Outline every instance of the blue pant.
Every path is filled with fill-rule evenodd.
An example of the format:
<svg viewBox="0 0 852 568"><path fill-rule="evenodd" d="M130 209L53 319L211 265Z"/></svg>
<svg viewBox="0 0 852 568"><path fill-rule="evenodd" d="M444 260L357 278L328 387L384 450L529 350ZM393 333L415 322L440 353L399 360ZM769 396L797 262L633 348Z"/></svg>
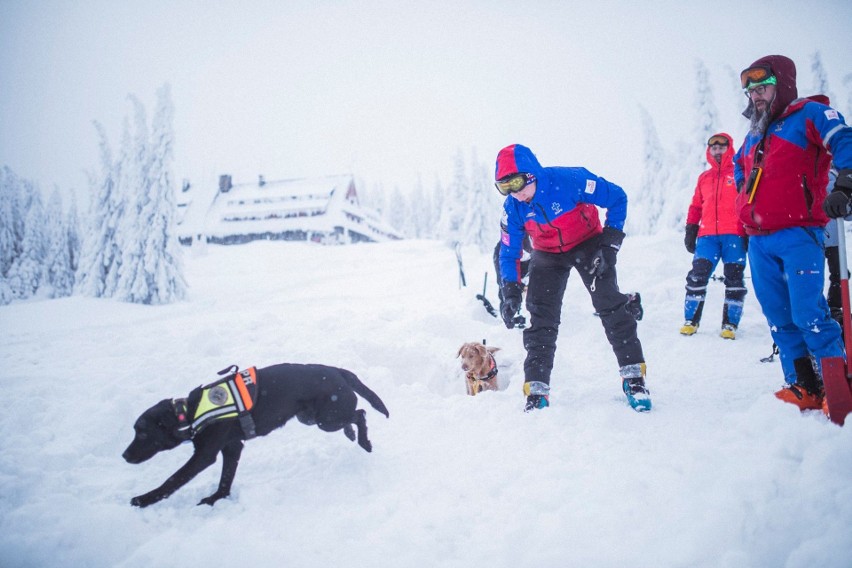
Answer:
<svg viewBox="0 0 852 568"><path fill-rule="evenodd" d="M698 323L701 318L708 282L720 259L723 261L726 289L723 313L723 322L738 326L742 314L744 299L747 291L744 285L743 277L746 261L746 254L743 245L743 237L736 235L714 235L697 238L692 268L687 276L684 309L685 320Z"/></svg>
<svg viewBox="0 0 852 568"><path fill-rule="evenodd" d="M824 286L825 258L823 249L824 235L822 228L794 227L769 234L751 237L748 254L755 293L769 325L772 336L779 349L785 380L789 383L797 382L793 360L811 355L816 361L817 369L821 369L821 359L830 356L844 356L840 327L830 316L828 306L823 294Z"/></svg>

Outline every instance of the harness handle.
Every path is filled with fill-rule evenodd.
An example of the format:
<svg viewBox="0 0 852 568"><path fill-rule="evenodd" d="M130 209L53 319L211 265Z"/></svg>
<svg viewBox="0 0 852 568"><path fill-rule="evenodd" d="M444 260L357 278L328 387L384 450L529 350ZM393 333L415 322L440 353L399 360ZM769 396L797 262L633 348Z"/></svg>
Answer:
<svg viewBox="0 0 852 568"><path fill-rule="evenodd" d="M218 372L217 374L221 376L224 376L228 374L234 374L239 371L239 367L237 365L233 364L228 367Z"/></svg>

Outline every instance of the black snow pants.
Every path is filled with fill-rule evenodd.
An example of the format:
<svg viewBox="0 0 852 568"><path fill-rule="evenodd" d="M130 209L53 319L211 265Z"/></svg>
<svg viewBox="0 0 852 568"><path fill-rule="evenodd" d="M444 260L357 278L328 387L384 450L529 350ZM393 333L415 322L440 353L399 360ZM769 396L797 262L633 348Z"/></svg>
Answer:
<svg viewBox="0 0 852 568"><path fill-rule="evenodd" d="M532 252L526 303L530 316L530 327L524 331L524 346L527 352L524 367L526 382L538 381L549 384L554 358L564 295L571 268L576 269L590 295L594 308L599 315L606 335L620 367L645 362L642 349L637 333L637 321L625 308L628 298L618 290L616 266L610 267L603 276L596 278L590 273L592 260L596 251L600 248L600 234L563 253L550 253L536 250Z"/></svg>

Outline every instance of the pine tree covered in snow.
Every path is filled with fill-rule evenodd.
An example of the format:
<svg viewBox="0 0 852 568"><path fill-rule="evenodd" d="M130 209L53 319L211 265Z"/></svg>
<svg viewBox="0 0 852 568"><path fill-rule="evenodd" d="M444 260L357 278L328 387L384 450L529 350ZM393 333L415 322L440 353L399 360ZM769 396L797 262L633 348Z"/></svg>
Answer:
<svg viewBox="0 0 852 568"><path fill-rule="evenodd" d="M411 211L412 206L409 200L403 194L399 187L395 186L388 199L387 213L384 217L388 223L406 237L411 237L415 235L416 230L414 224L414 220Z"/></svg>
<svg viewBox="0 0 852 568"><path fill-rule="evenodd" d="M492 249L497 241L499 233L499 220L501 216L501 209L502 199L498 198L499 194L493 187L488 167L478 161L476 152L472 150L470 162L470 174L464 209L465 213L461 234L463 243L477 245L481 251L485 252Z"/></svg>
<svg viewBox="0 0 852 568"><path fill-rule="evenodd" d="M143 208L150 198L148 174L149 160L149 136L146 110L137 97L130 95L128 99L132 105L133 127L131 128L129 119L125 119L118 160L116 165L119 194L123 201L121 216L115 236L117 264L118 268L110 276L107 281L107 295L116 297L124 301L137 302L135 294L143 298L146 294L144 289L145 279L139 275L144 271L143 230L140 217ZM141 288L135 292L132 290L135 285Z"/></svg>
<svg viewBox="0 0 852 568"><path fill-rule="evenodd" d="M7 166L0 170L0 199L4 205L0 209L0 305L6 304L15 299L25 299L38 295L53 297L70 294L74 278L74 266L63 261L69 259L67 246L60 250L60 241L67 245L67 236L72 231L76 233L76 227L70 227L65 223L72 222L63 217L61 195L56 187L46 209L43 204L40 190L31 182L18 177Z"/></svg>
<svg viewBox="0 0 852 568"><path fill-rule="evenodd" d="M432 238L434 234L436 221L438 216L434 200L434 193L426 190L421 178L419 176L410 196L411 206L411 219L413 232L410 236L416 238Z"/></svg>
<svg viewBox="0 0 852 568"><path fill-rule="evenodd" d="M89 175L91 196L88 226L89 230L83 237L76 291L84 295L96 297L105 297L106 280L110 272L118 269L114 262L115 252L115 230L120 211L120 200L117 194L116 171L105 130L99 122L93 122L99 137L100 160L100 173Z"/></svg>
<svg viewBox="0 0 852 568"><path fill-rule="evenodd" d="M46 252L45 261L45 272L47 288L46 294L52 298L69 296L73 293L74 277L72 266L71 251L68 240L69 232L65 224L61 195L58 188L55 188L48 203L45 219Z"/></svg>
<svg viewBox="0 0 852 568"><path fill-rule="evenodd" d="M116 297L125 301L147 304L162 304L185 298L186 283L182 273L181 251L175 233L177 210L172 169L174 146L173 119L174 111L168 85L164 85L158 92L158 102L150 133L144 107L136 97L128 97L133 106L134 124L132 130L129 119L125 118L118 161L113 161L107 138L102 127L95 123L100 139L101 173L92 177L92 231L85 236L81 261L79 290L84 294L100 297Z"/></svg>
<svg viewBox="0 0 852 568"><path fill-rule="evenodd" d="M665 153L652 118L644 107L640 107L643 130L643 157L642 162L644 166L642 179L637 194L630 196L630 208L626 223L627 232L642 234L651 234L657 229L666 195L669 190L669 171Z"/></svg>
<svg viewBox="0 0 852 568"><path fill-rule="evenodd" d="M12 170L5 166L0 171L0 218L0 305L6 305L15 298L8 278L14 261L20 254L20 249L23 238L23 214L20 203L18 181Z"/></svg>
<svg viewBox="0 0 852 568"><path fill-rule="evenodd" d="M462 151L458 150L454 160L454 170L452 180L446 188L443 197L440 202L440 216L438 224L441 238L451 243L462 242L463 237L462 231L466 213L464 209L471 188L470 188Z"/></svg>
<svg viewBox="0 0 852 568"><path fill-rule="evenodd" d="M433 191L431 192L433 208L431 217L432 223L430 238L437 240L448 240L443 230L442 219L445 215L443 211L447 197L447 191L444 185L439 178L436 178Z"/></svg>
<svg viewBox="0 0 852 568"><path fill-rule="evenodd" d="M814 82L813 86L814 92L809 94L822 94L828 97L833 105L834 104L835 98L829 87L827 75L822 62L821 52L817 51L812 55L811 64L811 69L813 74Z"/></svg>
<svg viewBox="0 0 852 568"><path fill-rule="evenodd" d="M696 64L696 101L697 119L695 124L694 137L696 149L703 148L711 136L720 131L718 113L709 79L709 73L703 61L698 60ZM700 151L695 152L696 174L706 169L707 165L705 153Z"/></svg>
<svg viewBox="0 0 852 568"><path fill-rule="evenodd" d="M23 228L24 212L21 207L18 177L7 167L3 167L0 171L0 209L0 279L7 277L14 261L20 254L23 237Z"/></svg>
<svg viewBox="0 0 852 568"><path fill-rule="evenodd" d="M72 273L76 275L80 261L81 247L79 219L76 201L76 194L72 189L70 192L71 197L66 219L65 226L67 235L66 240L68 248L68 256Z"/></svg>
<svg viewBox="0 0 852 568"><path fill-rule="evenodd" d="M8 275L8 279L14 298L25 299L34 295L42 284L47 281L45 265L47 253L47 240L45 228L45 212L40 193L31 182L24 180L22 184L25 207L24 228L20 254L13 262Z"/></svg>
<svg viewBox="0 0 852 568"><path fill-rule="evenodd" d="M150 140L146 141L147 136L140 135L144 121L141 105L137 102L137 129L134 147L136 151L132 164L137 168L139 184L135 189L135 205L132 200L129 209L135 222L132 233L125 233L123 237L131 252L123 263L116 296L127 301L146 304L163 304L186 298L186 283L182 273L181 251L174 230L176 223L176 202L172 169L174 146L173 120L174 110L168 84L158 90L157 110L154 116Z"/></svg>

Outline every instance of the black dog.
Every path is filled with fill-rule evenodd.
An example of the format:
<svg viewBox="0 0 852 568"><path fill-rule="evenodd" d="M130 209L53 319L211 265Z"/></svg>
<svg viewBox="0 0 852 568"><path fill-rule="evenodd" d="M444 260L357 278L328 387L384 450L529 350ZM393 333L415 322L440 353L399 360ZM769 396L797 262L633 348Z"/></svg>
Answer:
<svg viewBox="0 0 852 568"><path fill-rule="evenodd" d="M263 436L282 426L294 415L301 422L330 432L342 429L349 439L356 440L353 424L357 427L357 443L369 453L373 448L367 436L365 410L357 409L356 393L365 399L377 410L389 417L389 412L380 398L350 371L322 365L281 364L259 369L248 369L206 386L194 389L186 399L165 399L145 411L134 424L135 437L123 454L125 461L134 464L144 462L160 451L172 449L190 439L195 447L191 458L159 487L131 500L131 505L145 507L166 498L216 461L217 455L222 452L223 466L218 490L198 503L212 505L229 494L243 447L243 441L256 436Z"/></svg>

